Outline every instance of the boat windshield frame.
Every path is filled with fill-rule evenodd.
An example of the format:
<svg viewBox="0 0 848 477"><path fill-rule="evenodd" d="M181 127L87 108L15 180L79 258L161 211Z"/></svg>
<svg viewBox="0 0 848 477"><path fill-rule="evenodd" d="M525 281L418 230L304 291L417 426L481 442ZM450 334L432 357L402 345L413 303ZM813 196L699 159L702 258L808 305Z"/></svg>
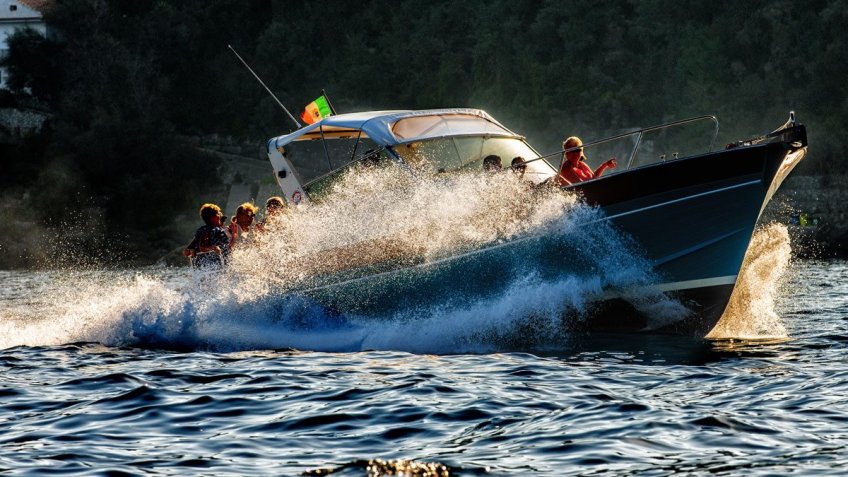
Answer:
<svg viewBox="0 0 848 477"><path fill-rule="evenodd" d="M360 141L366 140L372 143L366 150L385 150L399 144L449 137L473 136L506 137L519 139L532 150L525 138L512 132L482 110L456 108L440 110L368 112L327 117L294 133L272 139L271 146L291 161L296 175L305 188L344 171L351 165L367 156L368 152L358 157ZM298 144L314 144L320 141L324 166L319 165L317 154L310 162L298 161L287 155L287 151L302 149ZM354 145L345 159L331 153L329 145L336 141L351 140ZM325 169L317 174L307 174L304 169ZM391 154L396 161L403 162L397 154ZM538 157L538 153L533 151L532 157ZM308 145L307 149L316 147Z"/></svg>
<svg viewBox="0 0 848 477"><path fill-rule="evenodd" d="M441 135L406 141L386 147L400 161L412 170L418 173L426 172L439 174L478 170L483 171L483 161L486 156L493 154L498 156L501 160L501 169L506 170L511 169L511 161L518 156L523 157L527 176L537 176L527 178L535 183L540 183L549 178L557 175L557 169L546 160L527 142L524 136L513 134L490 134L470 133L465 134ZM408 153L403 152L403 148L415 144L425 144L452 139L452 149L449 154L455 153L460 162L453 167L437 167L441 164L428 159L411 159ZM503 150L484 149L484 142L491 140L505 140L514 141L523 146L523 151L517 153L503 154ZM474 154L473 159L463 158L456 140L473 140L477 139L481 141L479 154ZM437 156L443 160L445 156ZM426 163L428 167L423 167Z"/></svg>
<svg viewBox="0 0 848 477"><path fill-rule="evenodd" d="M483 141L496 140L506 140L517 141L521 146L521 153L502 157L502 169L510 169L510 160L520 154L528 165L525 169L529 180L537 183L556 175L557 169L547 161L538 161L540 154L527 142L525 137L508 130L495 121L475 116L458 114L437 115L441 120L445 116L468 117L486 124L483 128L476 128L467 133L449 134L417 134L403 141L384 144L375 141L371 146L377 146L363 154L360 144L362 140L374 141L363 128L331 126L320 124L312 130L295 138L285 146L277 149L290 150L296 144L322 143L323 157L331 167L320 174L310 177L303 181L303 187L307 190L331 177L342 173L362 160L386 153L405 170L413 175L419 175L424 171L410 162L398 149L411 144L447 140L479 139ZM354 143L348 159L339 167L333 167L327 142L337 140L348 140ZM474 170L477 162L481 167L484 154L447 171L432 171L438 173ZM398 137L392 128L399 122L411 118L405 117L390 124L391 136L396 139Z"/></svg>

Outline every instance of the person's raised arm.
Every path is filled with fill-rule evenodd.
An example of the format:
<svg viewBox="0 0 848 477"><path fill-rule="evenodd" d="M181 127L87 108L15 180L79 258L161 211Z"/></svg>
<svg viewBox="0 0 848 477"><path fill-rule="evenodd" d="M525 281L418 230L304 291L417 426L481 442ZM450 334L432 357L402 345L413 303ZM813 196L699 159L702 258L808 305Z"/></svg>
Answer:
<svg viewBox="0 0 848 477"><path fill-rule="evenodd" d="M594 172L594 177L596 178L601 176L606 169L613 169L617 167L616 157L612 156L609 160L601 164Z"/></svg>

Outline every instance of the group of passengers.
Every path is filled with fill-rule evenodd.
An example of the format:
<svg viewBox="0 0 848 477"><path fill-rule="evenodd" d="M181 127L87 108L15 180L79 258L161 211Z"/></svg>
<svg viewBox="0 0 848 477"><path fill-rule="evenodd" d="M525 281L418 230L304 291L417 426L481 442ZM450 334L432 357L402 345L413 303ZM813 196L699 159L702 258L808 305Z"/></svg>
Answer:
<svg viewBox="0 0 848 477"><path fill-rule="evenodd" d="M496 172L502 170L502 165L500 156L494 155L489 155L484 158L483 163L483 169L488 172ZM518 156L512 159L510 169L522 178L526 169L525 158Z"/></svg>
<svg viewBox="0 0 848 477"><path fill-rule="evenodd" d="M220 207L211 203L203 204L200 209L200 216L205 224L196 230L194 240L184 249L183 254L190 259L195 267L220 266L224 264L233 248L246 245L255 241L256 234L266 232L271 222L285 209L285 201L280 197L276 196L270 198L266 201L264 218L259 222L254 224L255 217L258 209L254 204L247 202L240 205L231 220L227 224L227 216L223 215Z"/></svg>
<svg viewBox="0 0 848 477"><path fill-rule="evenodd" d="M583 152L582 142L579 137L571 136L562 143L563 156L559 172L556 180L559 185L565 186L599 177L608 169L613 169L618 166L615 157L610 158L593 171L586 163L586 157ZM500 156L490 154L483 159L483 170L489 172L497 172L503 168ZM519 156L512 159L510 169L522 179L527 167L524 157Z"/></svg>

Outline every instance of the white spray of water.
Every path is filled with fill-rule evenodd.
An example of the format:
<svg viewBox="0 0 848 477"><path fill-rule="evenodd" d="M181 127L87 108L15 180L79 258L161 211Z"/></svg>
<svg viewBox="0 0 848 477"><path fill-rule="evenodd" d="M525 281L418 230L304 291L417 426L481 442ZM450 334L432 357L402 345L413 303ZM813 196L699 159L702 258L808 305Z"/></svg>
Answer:
<svg viewBox="0 0 848 477"><path fill-rule="evenodd" d="M652 283L649 263L630 252L630 244L600 219L600 212L581 204L574 196L555 189L533 188L511 174L470 174L412 183L398 171L354 169L340 182L324 202L291 209L268 227L266 234L254 234L254 245L235 248L227 272L189 280L179 286L145 274L75 281L51 290L53 306L41 309L41 319L3 321L0 325L0 348L21 345L51 345L81 341L95 341L110 345L122 345L225 350L290 348L345 351L368 349L390 349L420 352L490 351L520 340L555 342L566 338L560 322L564 312L584 313L588 302L610 288L624 290ZM553 274L536 273L532 266L520 269L497 293L465 301L442 300L438 295L425 304L398 309L380 321L356 315L342 317L295 293L319 284L339 271L366 266L425 265L485 247L541 236L559 236L562 250L541 250L538 254L569 254L580 267ZM633 304L657 311L660 322L680 315L682 306L656 297L633 297ZM526 266L518 260L514 267Z"/></svg>
<svg viewBox="0 0 848 477"><path fill-rule="evenodd" d="M406 174L396 169L374 170L354 168L341 179L323 202L292 209L272 225L273 232L258 238L261 246L236 250L230 263L241 275L256 277L266 283L272 282L277 290L280 286L298 288L316 276L362 265L387 262L417 263L434 260L482 246L541 231L548 227L565 225L562 216L584 209L573 195L559 193L553 189L534 191L528 185L509 174L489 175L466 174L440 180L423 180L412 184ZM250 283L250 290L256 290L257 283Z"/></svg>
<svg viewBox="0 0 848 477"><path fill-rule="evenodd" d="M141 320L149 320L156 315L172 315L183 303L179 293L167 287L159 280L141 276L132 279L115 274L97 277L88 276L82 279L75 273L70 273L63 279L57 280L46 295L38 301L38 310L26 316L6 317L0 324L0 348L22 345L57 345L65 343L83 341L95 341L110 344L120 344L127 333L125 326L129 322L122 318L131 315Z"/></svg>
<svg viewBox="0 0 848 477"><path fill-rule="evenodd" d="M775 222L758 229L755 233L748 248L736 285L728 306L719 322L707 337L711 339L742 339L749 340L778 339L788 337L785 326L776 312L776 303L790 262L791 254L789 235L786 226Z"/></svg>

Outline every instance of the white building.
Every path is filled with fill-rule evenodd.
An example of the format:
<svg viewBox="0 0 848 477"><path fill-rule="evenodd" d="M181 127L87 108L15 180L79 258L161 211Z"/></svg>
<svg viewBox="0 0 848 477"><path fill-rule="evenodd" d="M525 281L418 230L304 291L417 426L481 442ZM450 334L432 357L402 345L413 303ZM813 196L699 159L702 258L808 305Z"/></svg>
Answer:
<svg viewBox="0 0 848 477"><path fill-rule="evenodd" d="M5 55L7 50L7 38L13 34L15 30L29 27L45 35L47 34L47 26L42 14L52 2L49 0L0 0L0 55ZM5 87L6 81L6 72L0 68L0 88Z"/></svg>

